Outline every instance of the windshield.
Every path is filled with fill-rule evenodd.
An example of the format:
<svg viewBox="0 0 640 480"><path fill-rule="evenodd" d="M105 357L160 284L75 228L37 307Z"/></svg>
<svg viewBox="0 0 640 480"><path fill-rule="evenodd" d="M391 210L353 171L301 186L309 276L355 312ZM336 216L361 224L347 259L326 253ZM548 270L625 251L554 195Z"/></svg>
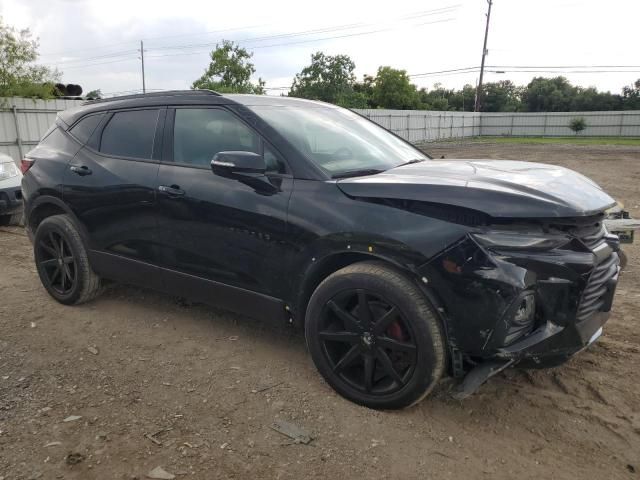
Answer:
<svg viewBox="0 0 640 480"><path fill-rule="evenodd" d="M417 149L374 123L346 109L318 106L250 106L251 109L273 127L290 142L332 177L374 173L390 169L409 162L425 160L429 158Z"/></svg>

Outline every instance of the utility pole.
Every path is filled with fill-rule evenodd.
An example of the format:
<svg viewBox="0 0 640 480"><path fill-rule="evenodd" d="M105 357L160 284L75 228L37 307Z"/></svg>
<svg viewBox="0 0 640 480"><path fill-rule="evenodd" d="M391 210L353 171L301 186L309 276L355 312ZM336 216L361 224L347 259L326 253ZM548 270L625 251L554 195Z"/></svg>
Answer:
<svg viewBox="0 0 640 480"><path fill-rule="evenodd" d="M487 0L488 4L488 10L486 16L486 23L484 39L483 48L479 81L477 86L475 102L474 111L476 112L480 111L481 105L481 96L482 92L483 78L485 62L485 58L487 54L487 43L489 28L491 11L493 0Z"/></svg>
<svg viewBox="0 0 640 480"><path fill-rule="evenodd" d="M142 90L143 94L146 93L145 77L144 56L144 51L143 42L141 39L140 44L141 61L142 79ZM486 43L486 38L485 41Z"/></svg>

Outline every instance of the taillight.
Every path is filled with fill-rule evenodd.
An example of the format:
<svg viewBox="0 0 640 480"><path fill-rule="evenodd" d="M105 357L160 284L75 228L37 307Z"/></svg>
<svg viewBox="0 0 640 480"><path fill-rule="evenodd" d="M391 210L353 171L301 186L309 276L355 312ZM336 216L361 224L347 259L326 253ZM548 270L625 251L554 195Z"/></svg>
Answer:
<svg viewBox="0 0 640 480"><path fill-rule="evenodd" d="M24 174L32 167L35 162L33 159L30 159L24 158L21 160L20 169L23 175Z"/></svg>

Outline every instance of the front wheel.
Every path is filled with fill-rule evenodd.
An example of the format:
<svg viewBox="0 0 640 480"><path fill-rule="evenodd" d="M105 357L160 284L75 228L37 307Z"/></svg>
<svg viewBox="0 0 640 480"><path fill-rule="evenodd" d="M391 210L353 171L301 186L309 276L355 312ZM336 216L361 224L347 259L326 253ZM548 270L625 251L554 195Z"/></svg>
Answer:
<svg viewBox="0 0 640 480"><path fill-rule="evenodd" d="M34 255L38 273L42 283L49 294L59 302L67 305L83 303L92 299L100 292L100 279L91 268L85 247L78 231L71 219L66 215L56 215L47 218L40 223L34 236Z"/></svg>
<svg viewBox="0 0 640 480"><path fill-rule="evenodd" d="M440 322L432 306L422 291L408 278L400 272L380 262L363 262L348 266L334 273L321 282L309 301L305 327L306 341L315 365L326 380L336 391L348 399L371 408L386 409L403 408L417 403L429 393L443 374L445 366L445 341Z"/></svg>

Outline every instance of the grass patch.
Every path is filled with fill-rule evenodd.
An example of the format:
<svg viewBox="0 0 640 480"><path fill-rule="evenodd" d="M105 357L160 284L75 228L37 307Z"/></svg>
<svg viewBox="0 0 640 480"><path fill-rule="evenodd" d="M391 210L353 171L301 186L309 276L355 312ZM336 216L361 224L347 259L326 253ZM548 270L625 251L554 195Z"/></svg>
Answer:
<svg viewBox="0 0 640 480"><path fill-rule="evenodd" d="M568 136L566 137L474 137L474 141L481 143L516 144L565 144L588 145L612 145L635 146L640 146L640 138L634 137L590 137Z"/></svg>

